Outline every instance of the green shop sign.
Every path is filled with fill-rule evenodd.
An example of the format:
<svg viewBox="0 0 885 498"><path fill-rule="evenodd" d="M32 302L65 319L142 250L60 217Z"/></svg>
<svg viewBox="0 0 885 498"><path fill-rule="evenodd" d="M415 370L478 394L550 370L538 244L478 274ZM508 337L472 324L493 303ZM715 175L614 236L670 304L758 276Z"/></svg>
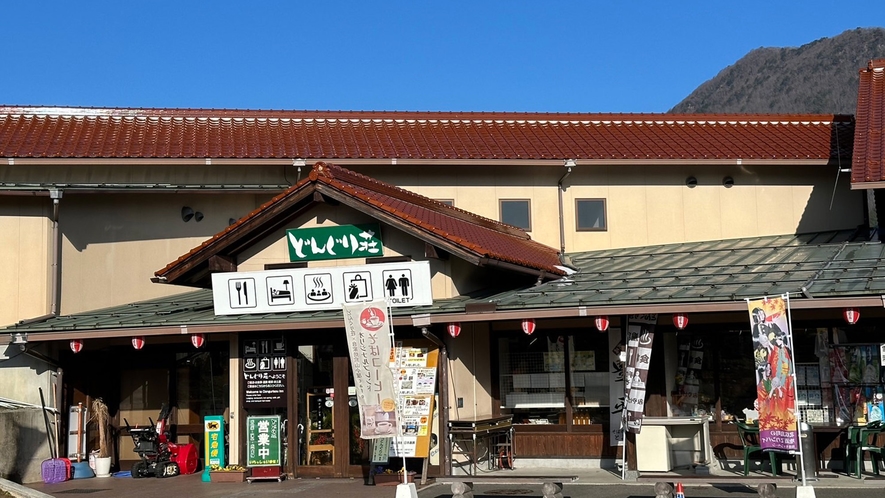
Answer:
<svg viewBox="0 0 885 498"><path fill-rule="evenodd" d="M278 414L274 416L247 416L247 467L254 467L281 466L281 451L280 432L281 418Z"/></svg>
<svg viewBox="0 0 885 498"><path fill-rule="evenodd" d="M337 259L366 258L384 256L379 224L365 224L363 225L348 225L287 230L286 238L291 262L311 261Z"/></svg>

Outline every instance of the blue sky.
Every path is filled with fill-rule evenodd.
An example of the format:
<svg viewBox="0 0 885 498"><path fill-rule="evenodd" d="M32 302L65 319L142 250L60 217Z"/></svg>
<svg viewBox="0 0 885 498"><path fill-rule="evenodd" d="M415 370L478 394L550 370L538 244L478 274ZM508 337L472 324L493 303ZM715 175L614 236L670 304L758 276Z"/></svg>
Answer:
<svg viewBox="0 0 885 498"><path fill-rule="evenodd" d="M885 12L880 1L671 1L436 1L186 1L21 1L4 3L0 56L6 73L0 79L0 104L33 105L282 109L561 112L666 112L701 84L757 47L794 47L860 27L885 27Z"/></svg>

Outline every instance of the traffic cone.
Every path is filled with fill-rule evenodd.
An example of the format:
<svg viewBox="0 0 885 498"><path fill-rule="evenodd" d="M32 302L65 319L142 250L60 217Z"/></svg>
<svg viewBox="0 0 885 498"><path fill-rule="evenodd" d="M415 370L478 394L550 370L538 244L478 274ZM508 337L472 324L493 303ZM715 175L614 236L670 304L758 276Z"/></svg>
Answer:
<svg viewBox="0 0 885 498"><path fill-rule="evenodd" d="M678 483L676 484L675 493L675 498L685 498L684 490L683 485L682 483Z"/></svg>

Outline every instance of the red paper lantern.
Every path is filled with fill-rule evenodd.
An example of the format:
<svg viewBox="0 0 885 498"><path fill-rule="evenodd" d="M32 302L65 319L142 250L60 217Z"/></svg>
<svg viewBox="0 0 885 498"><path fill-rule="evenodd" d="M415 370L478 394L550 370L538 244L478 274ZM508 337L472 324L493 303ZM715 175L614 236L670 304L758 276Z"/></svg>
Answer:
<svg viewBox="0 0 885 498"><path fill-rule="evenodd" d="M447 326L447 331L451 337L456 338L460 335L461 331L461 324L456 322L454 323L449 323Z"/></svg>
<svg viewBox="0 0 885 498"><path fill-rule="evenodd" d="M70 346L71 350L75 353L79 353L83 348L84 344L83 340L75 339L70 341Z"/></svg>
<svg viewBox="0 0 885 498"><path fill-rule="evenodd" d="M195 348L201 348L203 345L205 341L205 335L203 334L192 334L191 333L190 340L192 344Z"/></svg>
<svg viewBox="0 0 885 498"><path fill-rule="evenodd" d="M134 349L138 350L142 349L145 343L145 340L143 336L136 336L131 339L131 342Z"/></svg>
<svg viewBox="0 0 885 498"><path fill-rule="evenodd" d="M521 323L521 328L525 334L530 335L535 331L536 327L536 323L534 319L523 319Z"/></svg>
<svg viewBox="0 0 885 498"><path fill-rule="evenodd" d="M856 324L860 317L860 310L857 308L845 308L843 311L843 316L845 320L848 324L852 325Z"/></svg>
<svg viewBox="0 0 885 498"><path fill-rule="evenodd" d="M609 321L608 316L597 316L595 319L595 325L599 332L604 332L608 329L609 325Z"/></svg>
<svg viewBox="0 0 885 498"><path fill-rule="evenodd" d="M687 315L683 313L678 313L673 315L673 323L675 327L679 330L684 330L687 326L689 322Z"/></svg>

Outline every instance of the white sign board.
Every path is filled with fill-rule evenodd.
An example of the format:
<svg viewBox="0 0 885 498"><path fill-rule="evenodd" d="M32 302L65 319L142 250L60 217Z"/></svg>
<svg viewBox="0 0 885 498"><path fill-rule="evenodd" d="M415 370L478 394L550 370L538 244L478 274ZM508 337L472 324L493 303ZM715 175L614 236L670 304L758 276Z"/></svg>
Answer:
<svg viewBox="0 0 885 498"><path fill-rule="evenodd" d="M236 272L216 273L212 275L213 297L215 315L228 315L325 310L340 310L342 305L382 299L386 300L390 307L400 307L426 305L432 304L431 279L429 262L423 261L339 267L307 268L251 272Z"/></svg>

